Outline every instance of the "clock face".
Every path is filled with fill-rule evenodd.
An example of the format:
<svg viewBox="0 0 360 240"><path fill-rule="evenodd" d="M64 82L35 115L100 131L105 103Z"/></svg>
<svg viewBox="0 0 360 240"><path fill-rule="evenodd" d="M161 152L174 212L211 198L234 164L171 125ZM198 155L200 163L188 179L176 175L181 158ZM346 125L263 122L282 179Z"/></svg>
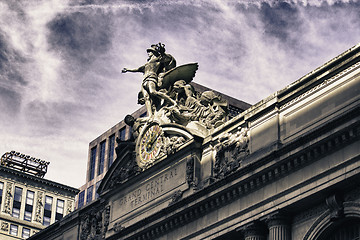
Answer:
<svg viewBox="0 0 360 240"><path fill-rule="evenodd" d="M160 126L156 124L154 124L147 128L142 136L140 140L139 149L139 154L138 163L140 167L146 166L148 164L153 162L158 156L160 152L161 148L163 144L162 139L162 130Z"/></svg>

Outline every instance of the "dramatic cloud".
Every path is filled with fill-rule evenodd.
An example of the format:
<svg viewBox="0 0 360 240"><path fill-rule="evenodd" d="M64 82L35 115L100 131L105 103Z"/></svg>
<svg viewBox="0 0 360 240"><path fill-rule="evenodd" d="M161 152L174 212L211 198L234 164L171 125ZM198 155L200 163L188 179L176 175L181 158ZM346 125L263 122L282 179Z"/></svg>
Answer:
<svg viewBox="0 0 360 240"><path fill-rule="evenodd" d="M194 81L234 97L253 104L284 87L358 43L360 12L359 1L314 0L292 1L265 0L249 1L162 1L99 0L87 1L42 0L12 1L0 0L0 110L2 114L0 125L1 138L0 153L16 150L51 162L47 178L77 187L85 183L88 143L124 118L126 114L133 112L140 106L136 104L142 78L140 74L120 74L123 67L137 67L145 63L147 57L145 49L151 44L161 42L166 44L166 50L174 56L179 64L198 62L199 68Z"/></svg>

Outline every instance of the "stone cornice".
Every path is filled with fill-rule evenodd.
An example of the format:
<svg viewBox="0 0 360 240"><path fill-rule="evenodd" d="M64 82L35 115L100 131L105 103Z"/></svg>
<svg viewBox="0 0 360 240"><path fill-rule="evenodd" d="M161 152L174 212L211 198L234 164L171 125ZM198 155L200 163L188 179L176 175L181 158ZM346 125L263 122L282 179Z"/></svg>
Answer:
<svg viewBox="0 0 360 240"><path fill-rule="evenodd" d="M62 190L63 191L68 192L74 195L76 195L79 191L79 189L75 188L65 185L49 180L42 178L34 176L18 171L2 166L0 166L0 172L8 173L8 174L12 175L17 176L26 180L30 180L36 183L39 183L53 188L57 188Z"/></svg>
<svg viewBox="0 0 360 240"><path fill-rule="evenodd" d="M279 108L283 109L295 102L297 102L310 93L316 91L341 77L345 74L356 69L360 66L360 43L352 48L339 55L308 74L282 89L265 98L226 123L226 124L218 129L215 129L214 133L219 132L226 128L244 120L248 121L274 109L274 108L278 109Z"/></svg>

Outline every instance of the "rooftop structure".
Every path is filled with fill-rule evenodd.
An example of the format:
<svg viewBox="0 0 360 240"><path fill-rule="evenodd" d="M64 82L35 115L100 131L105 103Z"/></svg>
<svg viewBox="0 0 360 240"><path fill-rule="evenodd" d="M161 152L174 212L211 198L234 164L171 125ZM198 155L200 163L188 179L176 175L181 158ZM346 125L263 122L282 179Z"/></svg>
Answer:
<svg viewBox="0 0 360 240"><path fill-rule="evenodd" d="M47 173L47 169L50 162L47 162L43 160L32 157L28 155L22 154L20 152L10 151L12 152L7 152L1 156L1 165L10 168L39 177L43 177Z"/></svg>

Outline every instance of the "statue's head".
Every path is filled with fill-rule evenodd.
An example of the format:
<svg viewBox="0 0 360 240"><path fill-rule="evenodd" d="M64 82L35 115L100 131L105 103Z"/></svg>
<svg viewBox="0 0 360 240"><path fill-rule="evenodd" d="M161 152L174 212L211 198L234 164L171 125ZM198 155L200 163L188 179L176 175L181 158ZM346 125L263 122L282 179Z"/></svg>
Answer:
<svg viewBox="0 0 360 240"><path fill-rule="evenodd" d="M200 100L203 105L207 105L212 103L213 99L215 99L217 97L215 93L212 91L205 91L201 94L200 99Z"/></svg>
<svg viewBox="0 0 360 240"><path fill-rule="evenodd" d="M146 50L148 54L151 53L155 55L155 56L159 56L160 54L157 48L157 45L153 45L155 44L151 45L151 47Z"/></svg>
<svg viewBox="0 0 360 240"><path fill-rule="evenodd" d="M183 88L184 88L184 87L186 84L187 83L183 80L179 80L175 82L173 86L174 90L179 90Z"/></svg>
<svg viewBox="0 0 360 240"><path fill-rule="evenodd" d="M124 120L127 125L132 127L133 126L135 122L135 118L131 115L126 115L125 119Z"/></svg>

